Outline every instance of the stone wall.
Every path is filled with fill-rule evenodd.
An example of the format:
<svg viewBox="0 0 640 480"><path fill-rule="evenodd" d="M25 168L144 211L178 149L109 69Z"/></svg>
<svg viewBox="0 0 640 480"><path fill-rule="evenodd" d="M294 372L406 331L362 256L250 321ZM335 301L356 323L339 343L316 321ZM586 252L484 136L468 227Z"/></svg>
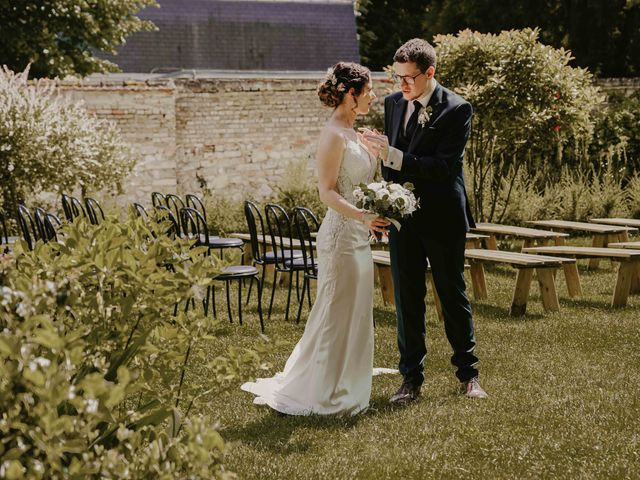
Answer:
<svg viewBox="0 0 640 480"><path fill-rule="evenodd" d="M201 191L204 184L214 192L237 200L250 196L260 200L272 194L288 163L294 161L308 162L313 175L312 162L321 128L332 111L319 103L315 90L322 73L298 74L221 74L199 79L143 77L131 80L121 76L94 77L79 83L61 84L63 91L74 99L84 101L88 109L101 118L116 121L125 138L142 157L132 176L127 179L122 202L137 201L149 204L151 191L187 193ZM380 92L386 88L381 74L375 84ZM383 107L380 101L376 109Z"/></svg>
<svg viewBox="0 0 640 480"><path fill-rule="evenodd" d="M323 72L197 72L174 78L164 76L123 74L91 77L85 81L60 85L66 94L84 101L88 108L102 118L116 121L125 138L139 154L141 159L132 176L127 179L122 203L136 201L149 204L151 191L186 193L208 187L216 194L238 200L248 196L260 200L272 194L288 163L294 161L309 162L309 173L313 175L312 161L319 133L331 111L319 103L315 90ZM640 79L599 79L598 84L606 91L621 91L629 94L640 89ZM389 88L384 74L374 74L374 88L381 99ZM379 115L383 103L378 100L373 109Z"/></svg>

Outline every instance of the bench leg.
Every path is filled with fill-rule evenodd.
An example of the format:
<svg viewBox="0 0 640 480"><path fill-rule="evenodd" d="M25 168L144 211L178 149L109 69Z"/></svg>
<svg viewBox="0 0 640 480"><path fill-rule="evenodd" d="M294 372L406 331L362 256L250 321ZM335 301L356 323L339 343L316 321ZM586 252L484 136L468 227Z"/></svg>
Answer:
<svg viewBox="0 0 640 480"><path fill-rule="evenodd" d="M526 312L526 308L533 272L532 268L519 268L517 274L516 283L513 295L512 303L510 311L510 316L523 316Z"/></svg>
<svg viewBox="0 0 640 480"><path fill-rule="evenodd" d="M630 294L635 294L640 293L640 264L638 264L632 277L630 289Z"/></svg>
<svg viewBox="0 0 640 480"><path fill-rule="evenodd" d="M554 278L554 274L555 268L537 268L536 271L542 299L543 307L546 312L556 312L560 309Z"/></svg>
<svg viewBox="0 0 640 480"><path fill-rule="evenodd" d="M432 272L428 270L427 274L430 286L433 294L434 302L438 317L441 322L444 322L444 317L441 302L438 295L433 278Z"/></svg>
<svg viewBox="0 0 640 480"><path fill-rule="evenodd" d="M624 261L626 262L621 262L618 268L618 274L612 301L612 307L618 308L626 306L630 289L632 278L637 269L638 262Z"/></svg>
<svg viewBox="0 0 640 480"><path fill-rule="evenodd" d="M627 231L624 231L619 234L619 241L624 242L628 242L629 240L629 236Z"/></svg>
<svg viewBox="0 0 640 480"><path fill-rule="evenodd" d="M482 263L471 259L469 260L472 283L472 287L475 300L483 300L488 298L484 268Z"/></svg>
<svg viewBox="0 0 640 480"><path fill-rule="evenodd" d="M481 245L479 244L480 240L476 239L467 239L465 243L465 249L477 249L481 248Z"/></svg>
<svg viewBox="0 0 640 480"><path fill-rule="evenodd" d="M563 264L563 269L568 292L570 298L579 298L582 296L582 292L580 280L577 265L577 263L572 263L570 264Z"/></svg>
<svg viewBox="0 0 640 480"><path fill-rule="evenodd" d="M495 235L494 235L489 234L489 238L485 239L487 247L487 249L492 250L498 250L497 241Z"/></svg>
<svg viewBox="0 0 640 480"><path fill-rule="evenodd" d="M394 296L394 290L391 270L390 266L375 264L375 268L377 272L379 284L380 286L384 305L395 305Z"/></svg>
<svg viewBox="0 0 640 480"><path fill-rule="evenodd" d="M252 265L253 260L252 256L251 247L250 243L245 242L243 246L243 265Z"/></svg>
<svg viewBox="0 0 640 480"><path fill-rule="evenodd" d="M595 248L601 248L606 246L607 242L607 234L594 234L592 245ZM600 261L598 258L593 258L589 260L588 269L597 269Z"/></svg>

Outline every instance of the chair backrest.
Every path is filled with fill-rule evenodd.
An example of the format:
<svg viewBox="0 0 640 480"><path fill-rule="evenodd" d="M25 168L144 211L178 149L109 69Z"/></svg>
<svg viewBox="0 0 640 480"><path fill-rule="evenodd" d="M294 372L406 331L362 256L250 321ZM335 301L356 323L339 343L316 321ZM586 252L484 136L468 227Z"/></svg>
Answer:
<svg viewBox="0 0 640 480"><path fill-rule="evenodd" d="M139 217L148 218L148 214L145 208L142 204L135 202L132 205L134 209L134 210Z"/></svg>
<svg viewBox="0 0 640 480"><path fill-rule="evenodd" d="M190 238L196 238L196 245L209 245L210 239L207 224L205 218L198 210L189 207L185 207L181 210L181 214L183 223L183 233Z"/></svg>
<svg viewBox="0 0 640 480"><path fill-rule="evenodd" d="M58 240L57 235L57 229L60 227L61 223L60 219L53 213L46 213L44 219L44 231L45 235L42 239L46 242Z"/></svg>
<svg viewBox="0 0 640 480"><path fill-rule="evenodd" d="M152 192L151 196L152 202L153 207L162 206L162 205L166 205L166 198L164 194L160 192Z"/></svg>
<svg viewBox="0 0 640 480"><path fill-rule="evenodd" d="M98 201L90 197L85 197L84 200L85 201L86 211L90 221L92 225L97 225L105 219L104 213ZM97 217L99 212L101 218Z"/></svg>
<svg viewBox="0 0 640 480"><path fill-rule="evenodd" d="M6 224L6 218L4 210L0 210L0 228L1 226L2 230L0 233L0 245L8 245L9 242L8 237L8 232Z"/></svg>
<svg viewBox="0 0 640 480"><path fill-rule="evenodd" d="M71 222L77 217L81 215L84 216L85 212L83 207L81 203L77 198L63 193L62 196L62 204L65 217L67 221Z"/></svg>
<svg viewBox="0 0 640 480"><path fill-rule="evenodd" d="M171 237L174 237L178 235L179 229L177 221L170 209L163 205L155 205L156 219L158 222L165 221L169 221L170 224L166 231L166 234Z"/></svg>
<svg viewBox="0 0 640 480"><path fill-rule="evenodd" d="M33 212L33 216L38 234L38 238L46 242L46 235L44 221L46 214L45 210L39 207L36 207Z"/></svg>
<svg viewBox="0 0 640 480"><path fill-rule="evenodd" d="M248 200L244 202L244 211L250 235L250 242L252 258L259 263L263 261L266 251L266 246L264 242L265 238L265 231L263 218L260 210L255 203ZM260 248L262 244L262 249Z"/></svg>
<svg viewBox="0 0 640 480"><path fill-rule="evenodd" d="M285 261L293 257L292 236L292 231L290 219L284 208L279 205L270 203L265 206L265 214L268 232L271 242L271 246L276 258L276 268L281 269L286 269Z"/></svg>
<svg viewBox="0 0 640 480"><path fill-rule="evenodd" d="M37 228L31 213L27 207L20 203L17 208L17 214L18 224L20 228L22 237L26 242L30 250L33 250L35 242L39 239L38 229Z"/></svg>
<svg viewBox="0 0 640 480"><path fill-rule="evenodd" d="M178 195L172 194L167 194L165 197L166 206L171 210L178 223L178 236L182 235L182 227L183 229L182 220L182 209L186 207L184 202Z"/></svg>
<svg viewBox="0 0 640 480"><path fill-rule="evenodd" d="M187 194L185 198L186 202L186 206L194 209L200 212L206 221L207 219L206 210L204 205L201 199L195 194Z"/></svg>
<svg viewBox="0 0 640 480"><path fill-rule="evenodd" d="M317 218L312 211L304 207L295 207L294 212L294 221L301 247L306 272L317 275L317 268L314 256L314 242L311 233L319 231L319 223Z"/></svg>

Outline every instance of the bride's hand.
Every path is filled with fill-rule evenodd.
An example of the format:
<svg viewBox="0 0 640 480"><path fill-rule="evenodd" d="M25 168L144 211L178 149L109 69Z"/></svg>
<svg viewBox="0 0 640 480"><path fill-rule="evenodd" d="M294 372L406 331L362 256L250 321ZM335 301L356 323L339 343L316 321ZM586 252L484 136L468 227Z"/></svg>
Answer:
<svg viewBox="0 0 640 480"><path fill-rule="evenodd" d="M378 233L387 234L387 227L391 224L386 218L376 215L378 214L367 212L363 212L362 221L374 235L378 231Z"/></svg>

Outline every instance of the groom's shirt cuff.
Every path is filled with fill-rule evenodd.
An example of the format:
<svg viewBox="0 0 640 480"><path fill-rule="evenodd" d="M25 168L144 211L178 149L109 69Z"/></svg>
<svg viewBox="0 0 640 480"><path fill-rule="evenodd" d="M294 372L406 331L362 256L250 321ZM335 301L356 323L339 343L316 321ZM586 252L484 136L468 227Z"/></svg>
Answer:
<svg viewBox="0 0 640 480"><path fill-rule="evenodd" d="M400 171L402 167L403 159L403 152L395 147L390 146L388 154L386 161L383 161L383 165L394 170Z"/></svg>

